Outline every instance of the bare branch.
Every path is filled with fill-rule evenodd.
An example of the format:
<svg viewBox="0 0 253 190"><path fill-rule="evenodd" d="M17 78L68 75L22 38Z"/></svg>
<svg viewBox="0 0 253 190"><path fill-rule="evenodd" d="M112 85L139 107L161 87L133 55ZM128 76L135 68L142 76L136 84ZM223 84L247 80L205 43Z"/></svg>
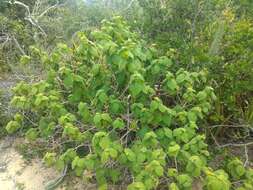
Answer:
<svg viewBox="0 0 253 190"><path fill-rule="evenodd" d="M245 168L248 164L249 160L248 153L248 149L246 145L244 146L245 154L245 159L244 166Z"/></svg>
<svg viewBox="0 0 253 190"><path fill-rule="evenodd" d="M13 2L9 1L8 3L10 4L14 4L19 5L23 7L27 10L28 15L32 15L30 13L30 9L28 5L24 4L24 3L19 1L15 1Z"/></svg>
<svg viewBox="0 0 253 190"><path fill-rule="evenodd" d="M127 11L132 5L134 1L135 0L132 0L125 9L124 8L121 12Z"/></svg>
<svg viewBox="0 0 253 190"><path fill-rule="evenodd" d="M15 1L13 2L9 1L8 3L10 4L19 5L25 8L27 13L27 15L24 19L28 21L34 26L38 28L42 33L44 36L48 36L47 35L41 26L38 24L37 19L34 19L31 14L29 6L19 1Z"/></svg>
<svg viewBox="0 0 253 190"><path fill-rule="evenodd" d="M253 142L249 142L247 143L230 143L222 145L220 145L220 148L223 148L231 146L237 147L248 146L253 145Z"/></svg>
<svg viewBox="0 0 253 190"><path fill-rule="evenodd" d="M22 49L19 43L15 37L13 36L11 36L11 37L17 48L18 48L22 55L26 55L25 51Z"/></svg>
<svg viewBox="0 0 253 190"><path fill-rule="evenodd" d="M37 19L39 19L45 15L46 13L52 9L57 8L59 6L59 2L57 1L58 2L54 5L49 7L38 16Z"/></svg>
<svg viewBox="0 0 253 190"><path fill-rule="evenodd" d="M241 124L243 125L224 125L220 124L222 125L214 125L207 127L211 129L213 128L222 127L238 128L248 128L252 126L245 124L246 125Z"/></svg>

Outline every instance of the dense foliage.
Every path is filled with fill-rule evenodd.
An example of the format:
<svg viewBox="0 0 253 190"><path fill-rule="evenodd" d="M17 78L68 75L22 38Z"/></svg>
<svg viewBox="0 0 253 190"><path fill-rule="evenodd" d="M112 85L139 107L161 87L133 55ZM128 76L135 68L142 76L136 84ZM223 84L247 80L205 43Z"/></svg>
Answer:
<svg viewBox="0 0 253 190"><path fill-rule="evenodd" d="M73 173L92 183L97 183L100 189L107 189L112 184L131 190L161 189L180 190L196 189L198 185L207 190L253 190L252 156L249 151L252 145L253 117L253 45L253 0L247 0L102 0L12 0L0 2L0 80L6 77L22 81L13 89L11 105L15 111L12 119L8 124L9 114L6 114L7 100L0 93L0 136L15 133L25 137L35 147L44 146L40 153L44 155L46 165ZM241 151L233 150L236 156L228 150L237 146Z"/></svg>
<svg viewBox="0 0 253 190"><path fill-rule="evenodd" d="M252 39L252 20L253 16L250 8L253 4L253 1L202 1L188 0L164 1L138 0L139 3L143 10L143 15L139 24L143 32L148 36L148 40L157 43L160 51L170 55L172 60L177 64L178 69L183 68L192 71L198 71L204 68L208 70L208 75L209 85L213 86L218 99L215 103L215 111L209 119L209 124L216 124L228 126L225 128L221 126L216 133L223 137L226 130L230 133L234 126L242 125L252 127L252 85L250 81L252 81L252 69L253 67L251 59ZM249 131L248 127L238 130L241 131Z"/></svg>
<svg viewBox="0 0 253 190"><path fill-rule="evenodd" d="M61 43L50 57L44 52L38 51L42 62L47 69L47 78L37 83L31 84L21 82L14 89L14 96L11 102L19 111L6 127L8 133L13 133L19 130L26 131L26 138L32 142L39 138L48 143L48 151L45 155L44 160L47 165L55 165L59 170L69 166L77 176L82 176L91 180L96 179L100 189L107 189L107 184L125 184L129 190L141 190L167 187L172 190L181 189L192 189L193 181L200 181L204 188L208 190L231 189L234 180L240 180L241 189L252 189L252 180L253 170L245 168L239 159L230 159L224 168L210 168L208 146L205 141L205 135L199 131L205 117L211 110L211 104L216 98L213 88L207 85L206 71L190 72L184 69L175 70L173 61L168 56L158 56L157 50L153 47L149 47L136 34L131 32L125 22L119 17L115 17L112 22L104 21L100 30L96 30L87 37L84 33L78 33L78 41L70 47ZM22 61L28 64L34 58L30 57L23 57Z"/></svg>

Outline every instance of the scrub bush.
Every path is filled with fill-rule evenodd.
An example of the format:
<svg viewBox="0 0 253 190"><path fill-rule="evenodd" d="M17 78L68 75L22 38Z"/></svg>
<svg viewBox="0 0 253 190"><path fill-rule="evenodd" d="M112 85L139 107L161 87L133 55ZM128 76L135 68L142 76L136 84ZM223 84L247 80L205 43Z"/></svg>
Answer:
<svg viewBox="0 0 253 190"><path fill-rule="evenodd" d="M144 190L167 187L172 190L187 190L192 188L192 183L196 180L200 180L206 190L229 190L232 185L233 179L242 180L246 190L252 188L252 170L245 169L240 160L231 160L225 169L214 170L208 167L209 154L205 140L205 136L200 131L201 122L211 109L212 101L216 98L212 88L206 85L206 75L205 71L195 72L189 72L181 68L175 72L173 63L168 56L158 56L154 47L146 47L145 42L139 39L138 35L131 32L125 22L119 17L114 17L113 22L103 21L101 30L92 32L88 37L82 33L78 34L78 42L71 47L64 44L59 44L56 50L49 56L38 50L42 62L47 69L47 77L42 81L31 84L21 82L13 89L14 96L11 102L13 106L20 110L5 128L10 134L19 130L25 133L26 138L32 142L43 138L48 144L48 150L43 159L48 166L55 165L58 169L71 168L77 176L81 176L89 180L96 180L100 189L107 189L107 184L127 184L129 190ZM25 56L22 61L28 63L33 59Z"/></svg>

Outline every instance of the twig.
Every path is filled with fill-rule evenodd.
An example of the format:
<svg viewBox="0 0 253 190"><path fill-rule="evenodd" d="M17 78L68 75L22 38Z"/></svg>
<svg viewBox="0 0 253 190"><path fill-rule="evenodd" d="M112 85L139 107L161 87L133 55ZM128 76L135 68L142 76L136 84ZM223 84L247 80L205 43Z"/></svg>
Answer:
<svg viewBox="0 0 253 190"><path fill-rule="evenodd" d="M248 154L248 149L246 145L244 146L245 154L245 159L244 166L245 168L248 164L249 159Z"/></svg>
<svg viewBox="0 0 253 190"><path fill-rule="evenodd" d="M129 101L131 97L131 96L130 94L127 98L127 126L128 130L130 126L130 105Z"/></svg>
<svg viewBox="0 0 253 190"><path fill-rule="evenodd" d="M81 144L77 146L73 149L75 150L79 149L81 147L89 147L89 144Z"/></svg>
<svg viewBox="0 0 253 190"><path fill-rule="evenodd" d="M124 89L119 97L119 99L121 99L129 88L129 83Z"/></svg>
<svg viewBox="0 0 253 190"><path fill-rule="evenodd" d="M45 15L46 13L52 9L56 8L59 4L59 1L56 1L58 2L54 5L49 7L38 16L37 19L39 19Z"/></svg>
<svg viewBox="0 0 253 190"><path fill-rule="evenodd" d="M209 128L209 131L211 135L212 138L217 146L220 147L220 145L214 136L211 130Z"/></svg>
<svg viewBox="0 0 253 190"><path fill-rule="evenodd" d="M178 171L177 160L175 156L174 158L175 166L177 171Z"/></svg>
<svg viewBox="0 0 253 190"><path fill-rule="evenodd" d="M207 127L209 128L212 129L210 128L224 127L238 128L248 127L252 127L249 125L224 125L220 124L222 125L215 125Z"/></svg>
<svg viewBox="0 0 253 190"><path fill-rule="evenodd" d="M132 0L125 9L124 8L121 12L127 11L132 5L134 1L135 0Z"/></svg>
<svg viewBox="0 0 253 190"><path fill-rule="evenodd" d="M63 3L59 3L59 0L57 0L57 1L54 5L47 8L46 9L46 10L42 12L38 17L37 15L37 20L44 16L44 15L52 9L58 8L66 5L67 3L67 1Z"/></svg>
<svg viewBox="0 0 253 190"><path fill-rule="evenodd" d="M122 142L123 140L131 131L132 130L128 130L120 139Z"/></svg>

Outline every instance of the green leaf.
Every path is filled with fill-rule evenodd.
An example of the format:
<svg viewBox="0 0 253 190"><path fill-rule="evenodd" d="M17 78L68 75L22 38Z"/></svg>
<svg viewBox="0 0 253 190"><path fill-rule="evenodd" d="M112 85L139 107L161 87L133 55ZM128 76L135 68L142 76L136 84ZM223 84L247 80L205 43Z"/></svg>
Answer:
<svg viewBox="0 0 253 190"><path fill-rule="evenodd" d="M117 150L113 149L114 148L109 148L107 149L109 153L112 158L116 158L118 155L118 154Z"/></svg>
<svg viewBox="0 0 253 190"><path fill-rule="evenodd" d="M26 139L30 140L28 141L33 141L37 139L38 135L38 131L34 128L32 128L28 130L25 135L26 137Z"/></svg>
<svg viewBox="0 0 253 190"><path fill-rule="evenodd" d="M190 189L192 187L192 183L193 181L191 177L189 175L185 174L182 174L177 176L177 181L180 187L187 189Z"/></svg>
<svg viewBox="0 0 253 190"><path fill-rule="evenodd" d="M110 139L106 136L107 137L104 137L100 140L99 144L101 148L105 149L110 147Z"/></svg>
<svg viewBox="0 0 253 190"><path fill-rule="evenodd" d="M145 185L141 182L135 182L131 184L127 187L127 190L146 190L146 189Z"/></svg>
<svg viewBox="0 0 253 190"><path fill-rule="evenodd" d="M244 167L242 162L237 158L236 158L232 160L227 164L227 168L230 175L231 174L233 178L238 179L239 179L244 175L246 171Z"/></svg>
<svg viewBox="0 0 253 190"><path fill-rule="evenodd" d="M97 112L93 119L94 123L96 126L100 126L101 125L101 121L102 119L100 114L98 113Z"/></svg>
<svg viewBox="0 0 253 190"><path fill-rule="evenodd" d="M167 174L168 177L176 177L178 172L177 169L173 168L169 168Z"/></svg>
<svg viewBox="0 0 253 190"><path fill-rule="evenodd" d="M124 150L126 156L128 160L134 162L136 159L136 155L135 154L131 149L127 148Z"/></svg>
<svg viewBox="0 0 253 190"><path fill-rule="evenodd" d="M191 122L196 122L197 120L197 116L195 112L191 111L190 110L187 114L188 120Z"/></svg>
<svg viewBox="0 0 253 190"><path fill-rule="evenodd" d="M65 165L64 160L60 159L57 159L55 165L58 170L61 171L63 170Z"/></svg>
<svg viewBox="0 0 253 190"><path fill-rule="evenodd" d="M180 73L182 74L177 75L176 80L177 83L179 84L183 82L184 82L184 81L186 78L185 73Z"/></svg>
<svg viewBox="0 0 253 190"><path fill-rule="evenodd" d="M81 158L78 156L76 156L73 160L71 164L72 168L73 169L74 169L77 176L81 176L84 170L85 166L86 160L85 158Z"/></svg>
<svg viewBox="0 0 253 190"><path fill-rule="evenodd" d="M68 163L72 161L73 159L74 161L74 159L77 155L76 151L72 148L71 148L67 149L67 151L62 155L62 159L63 159L65 163Z"/></svg>
<svg viewBox="0 0 253 190"><path fill-rule="evenodd" d="M177 144L173 144L175 145L169 145L168 150L168 155L172 157L176 157L178 154L180 150L180 146Z"/></svg>
<svg viewBox="0 0 253 190"><path fill-rule="evenodd" d="M197 95L198 100L201 101L205 101L207 97L207 95L205 91L200 91Z"/></svg>
<svg viewBox="0 0 253 190"><path fill-rule="evenodd" d="M10 121L5 128L9 134L11 134L15 132L22 127L21 126L17 121Z"/></svg>
<svg viewBox="0 0 253 190"><path fill-rule="evenodd" d="M112 114L118 114L123 112L124 110L124 108L122 102L116 99L112 99L114 100L110 100L109 109Z"/></svg>
<svg viewBox="0 0 253 190"><path fill-rule="evenodd" d="M63 80L63 82L66 88L68 88L68 89L73 87L74 80L73 77L72 73L67 73L69 74L66 74Z"/></svg>
<svg viewBox="0 0 253 190"><path fill-rule="evenodd" d="M28 64L31 60L31 58L32 57L25 55L21 57L20 62L20 63L24 65Z"/></svg>
<svg viewBox="0 0 253 190"><path fill-rule="evenodd" d="M105 151L103 153L102 151L101 158L101 162L105 164L109 159L109 155L110 157L109 152Z"/></svg>
<svg viewBox="0 0 253 190"><path fill-rule="evenodd" d="M47 166L51 166L56 163L56 153L51 153L47 152L43 158L43 160Z"/></svg>
<svg viewBox="0 0 253 190"><path fill-rule="evenodd" d="M112 120L109 114L107 113L101 113L103 114L99 113L96 113L96 114L93 119L94 123L96 126L97 127L108 127L109 125L110 123L111 125Z"/></svg>
<svg viewBox="0 0 253 190"><path fill-rule="evenodd" d="M125 125L122 119L118 118L113 122L113 128L116 129L123 129Z"/></svg>
<svg viewBox="0 0 253 190"><path fill-rule="evenodd" d="M154 111L158 109L159 107L159 102L157 100L153 100L150 105L150 106L151 111Z"/></svg>
<svg viewBox="0 0 253 190"><path fill-rule="evenodd" d="M96 95L101 103L103 103L103 104L107 102L108 98L108 97L104 91L103 90L99 90L97 93L97 95Z"/></svg>
<svg viewBox="0 0 253 190"><path fill-rule="evenodd" d="M84 122L89 122L91 117L91 115L87 104L82 102L80 102L78 106L78 114L81 115Z"/></svg>
<svg viewBox="0 0 253 190"><path fill-rule="evenodd" d="M172 130L168 128L163 128L165 136L169 139L172 139L173 138L172 134Z"/></svg>
<svg viewBox="0 0 253 190"><path fill-rule="evenodd" d="M179 190L178 186L174 183L171 183L169 186L169 190Z"/></svg>
<svg viewBox="0 0 253 190"><path fill-rule="evenodd" d="M164 171L162 166L157 166L155 169L155 171L158 177L159 175L159 177L163 176L163 173Z"/></svg>
<svg viewBox="0 0 253 190"><path fill-rule="evenodd" d="M112 121L110 115L107 113L103 113L102 115L101 113L101 117L104 121L111 122Z"/></svg>
<svg viewBox="0 0 253 190"><path fill-rule="evenodd" d="M238 176L243 176L245 172L245 168L242 166L240 165L235 168L236 170L236 172Z"/></svg>
<svg viewBox="0 0 253 190"><path fill-rule="evenodd" d="M218 170L214 172L207 172L207 176L205 180L206 185L207 189L208 190L230 190L231 183L230 182L228 179L228 175L222 170Z"/></svg>
<svg viewBox="0 0 253 190"><path fill-rule="evenodd" d="M113 183L117 183L119 181L121 173L120 170L116 169L111 169L110 171L109 169L109 174L113 182Z"/></svg>
<svg viewBox="0 0 253 190"><path fill-rule="evenodd" d="M202 168L204 167L204 163L203 162L199 156L191 156L189 160L188 161L186 168L186 171L191 175L195 177L196 177L200 176Z"/></svg>
<svg viewBox="0 0 253 190"><path fill-rule="evenodd" d="M144 89L145 87L143 84L138 82L137 84L137 82L132 84L131 84L129 88L130 92L133 96L134 97L138 96Z"/></svg>

